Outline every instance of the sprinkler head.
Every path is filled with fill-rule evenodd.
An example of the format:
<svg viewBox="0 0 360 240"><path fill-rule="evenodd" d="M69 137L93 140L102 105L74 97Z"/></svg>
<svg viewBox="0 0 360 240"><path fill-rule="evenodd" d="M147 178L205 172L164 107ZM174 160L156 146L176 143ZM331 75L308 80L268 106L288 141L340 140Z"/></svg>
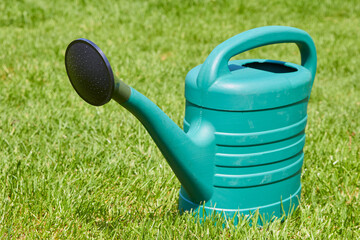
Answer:
<svg viewBox="0 0 360 240"><path fill-rule="evenodd" d="M71 42L68 46L65 55L65 62L67 74L73 87L82 99L92 105L99 106L105 104L111 100L114 90L114 77L112 69L108 60L100 48L94 43L86 39L81 38Z"/></svg>

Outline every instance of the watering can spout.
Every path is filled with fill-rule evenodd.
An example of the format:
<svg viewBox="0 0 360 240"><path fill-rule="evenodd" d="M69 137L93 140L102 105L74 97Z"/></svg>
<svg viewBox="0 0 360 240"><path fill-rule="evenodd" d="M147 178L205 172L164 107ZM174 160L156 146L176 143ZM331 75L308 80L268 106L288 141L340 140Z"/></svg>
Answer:
<svg viewBox="0 0 360 240"><path fill-rule="evenodd" d="M147 98L131 87L131 94L128 100L123 102L121 97L117 96L118 92L121 92L121 88L115 89L113 99L120 99L119 103L128 110L142 123L153 139L162 153L189 196L195 202L200 202L208 200L211 196L212 190L209 184L211 180L212 172L201 172L209 154L205 149L208 145L202 141L198 141L199 137L209 134L208 140L211 141L210 132L211 125L208 129L204 128L190 131L186 133L163 112L160 108Z"/></svg>
<svg viewBox="0 0 360 240"><path fill-rule="evenodd" d="M212 196L212 190L211 181L213 172L205 171L203 166L213 154L209 152L208 145L213 141L211 125L202 124L201 129L197 123L186 133L176 124L155 104L139 92L114 77L111 67L107 59L101 50L91 41L84 39L78 39L69 44L65 56L65 63L68 76L73 86L79 95L87 102L93 105L98 106L102 105L113 99L128 110L142 123L157 145L192 201L199 203L206 201Z"/></svg>

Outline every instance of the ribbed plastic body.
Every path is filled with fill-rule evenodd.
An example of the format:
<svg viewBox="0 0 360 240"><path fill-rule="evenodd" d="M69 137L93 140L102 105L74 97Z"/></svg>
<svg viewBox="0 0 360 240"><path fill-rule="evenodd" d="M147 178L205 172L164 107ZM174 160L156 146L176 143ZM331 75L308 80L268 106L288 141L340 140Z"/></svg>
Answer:
<svg viewBox="0 0 360 240"><path fill-rule="evenodd" d="M213 163L213 194L210 200L205 202L205 211L210 214L215 210L219 212L224 212L227 216L232 217L234 213L240 213L246 215L258 209L267 221L273 216L279 217L297 206L300 195L301 186L300 179L304 156L303 149L305 142L305 129L307 118L307 98L289 105L276 108L252 111L223 111L205 108L186 102L186 113L184 121L184 132L188 131L191 122L199 116L202 116L203 121L211 122L215 130L215 152L214 159L209 159L209 163ZM179 210L189 210L203 212L203 205L192 202L184 189L180 189Z"/></svg>
<svg viewBox="0 0 360 240"><path fill-rule="evenodd" d="M210 54L203 64L191 69L186 78L185 88L186 106L184 124L184 130L190 136L196 135L196 131L203 132L203 128L214 132L202 137L212 139L206 151L214 153L207 160L203 160L202 171L212 172L212 176L206 180L211 187L211 197L201 202L197 202L184 184L180 190L179 207L180 211L195 211L201 216L204 214L222 213L231 218L238 213L242 216L251 214L258 210L266 222L273 218L289 214L299 203L301 191L301 171L304 159L305 129L307 121L307 106L316 71L317 60L315 46L310 36L304 31L289 27L272 26L250 30L235 36L218 45ZM301 57L301 65L285 62L263 59L250 59L230 61L233 56L254 48L276 43L296 43L299 48Z"/></svg>

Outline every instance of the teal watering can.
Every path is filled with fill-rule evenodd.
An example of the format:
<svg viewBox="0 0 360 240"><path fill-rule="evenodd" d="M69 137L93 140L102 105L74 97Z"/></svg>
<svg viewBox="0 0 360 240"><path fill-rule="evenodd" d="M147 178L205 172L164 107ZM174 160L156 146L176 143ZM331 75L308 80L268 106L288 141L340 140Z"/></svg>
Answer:
<svg viewBox="0 0 360 240"><path fill-rule="evenodd" d="M141 122L152 137L182 185L179 194L179 211L192 211L202 216L215 213L220 213L227 217L249 215L258 210L263 220L268 221L274 217L279 217L289 214L299 203L301 188L300 179L304 156L305 130L307 119L307 106L316 72L317 60L315 46L310 36L304 31L292 27L270 26L253 29L237 35L220 44L212 51L203 64L192 69L186 76L185 89L186 105L183 131L158 107L142 94L114 77L110 64L102 51L91 41L84 39L78 39L70 43L66 51L65 60L68 77L78 94L87 102L96 106L102 105L113 99L133 114ZM293 63L261 59L229 60L234 56L254 48L277 43L296 43L301 53L301 66Z"/></svg>

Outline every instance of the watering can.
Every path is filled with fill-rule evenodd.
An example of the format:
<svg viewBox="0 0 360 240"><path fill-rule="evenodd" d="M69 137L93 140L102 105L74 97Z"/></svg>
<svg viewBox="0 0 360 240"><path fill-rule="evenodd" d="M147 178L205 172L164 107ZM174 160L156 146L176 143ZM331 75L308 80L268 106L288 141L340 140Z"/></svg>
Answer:
<svg viewBox="0 0 360 240"><path fill-rule="evenodd" d="M315 46L310 36L305 32L296 28L279 26L268 26L250 30L237 35L220 44L212 51L203 64L192 69L186 76L185 87L186 106L183 130L168 117L162 110L146 97L114 76L109 61L97 45L87 39L77 39L70 43L65 53L65 63L68 76L77 93L88 103L97 106L102 105L113 99L127 109L142 123L157 145L182 185L179 194L179 211L192 211L202 216L215 213L222 213L225 217L246 216L259 210L263 222L276 217L286 216L298 206L301 192L301 171L304 159L305 129L307 121L307 107L316 71L317 59ZM301 56L301 66L293 63L261 59L229 60L234 56L254 48L277 43L294 43L298 46Z"/></svg>

